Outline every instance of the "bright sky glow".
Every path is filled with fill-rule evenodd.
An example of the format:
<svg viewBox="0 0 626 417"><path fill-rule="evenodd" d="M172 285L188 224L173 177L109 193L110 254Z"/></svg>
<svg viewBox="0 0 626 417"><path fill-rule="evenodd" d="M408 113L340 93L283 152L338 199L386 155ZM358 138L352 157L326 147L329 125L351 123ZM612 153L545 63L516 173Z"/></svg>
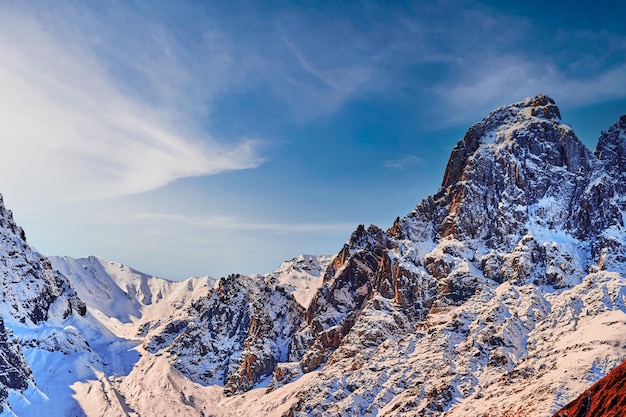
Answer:
<svg viewBox="0 0 626 417"><path fill-rule="evenodd" d="M10 1L0 2L0 191L34 247L45 254L79 257L96 254L166 278L181 279L192 275L267 272L299 253L336 253L358 223L373 223L385 228L438 188L449 153L466 128L496 107L542 92L556 99L564 118L589 147L594 147L599 133L626 111L626 6L620 1L597 2L587 8L568 2L525 1L515 5L493 1L363 2L138 2Z"/></svg>

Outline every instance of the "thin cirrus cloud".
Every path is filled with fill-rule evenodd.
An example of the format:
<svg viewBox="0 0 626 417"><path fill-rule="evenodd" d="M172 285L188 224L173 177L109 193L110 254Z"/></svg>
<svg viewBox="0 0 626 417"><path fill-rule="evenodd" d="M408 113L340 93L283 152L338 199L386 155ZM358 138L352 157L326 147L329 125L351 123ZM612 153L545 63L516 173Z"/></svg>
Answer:
<svg viewBox="0 0 626 417"><path fill-rule="evenodd" d="M218 230L249 231L270 231L280 233L288 233L307 232L318 233L349 232L355 229L355 223L268 223L248 222L228 216L187 216L178 214L156 213L149 213L139 213L134 217L138 220L148 222L155 222L158 224L174 224L190 226L196 228Z"/></svg>
<svg viewBox="0 0 626 417"><path fill-rule="evenodd" d="M34 19L17 14L5 16L0 27L0 86L3 92L0 96L0 121L3 127L3 147L0 177L8 179L2 186L3 192L19 194L27 199L62 203L71 201L108 198L148 191L182 178L257 167L263 161L258 152L259 141L245 138L235 143L222 143L195 129L182 129L182 119L175 119L176 109L160 108L125 92L86 45L79 43L69 44L46 29Z"/></svg>

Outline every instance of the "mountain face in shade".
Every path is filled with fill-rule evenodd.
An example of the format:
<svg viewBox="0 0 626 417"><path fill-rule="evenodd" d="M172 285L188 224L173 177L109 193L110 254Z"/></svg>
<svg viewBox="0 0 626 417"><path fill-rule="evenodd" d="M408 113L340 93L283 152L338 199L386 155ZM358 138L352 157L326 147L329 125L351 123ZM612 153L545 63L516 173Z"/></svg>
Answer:
<svg viewBox="0 0 626 417"><path fill-rule="evenodd" d="M22 391L26 389L32 381L32 373L23 355L22 349L17 340L13 339L11 332L7 330L4 324L4 320L0 317L0 412L4 411L3 403L7 400L10 390Z"/></svg>
<svg viewBox="0 0 626 417"><path fill-rule="evenodd" d="M593 416L612 417L621 417L626 415L626 362L623 362L606 376L596 383L582 394L576 399L555 413L553 417L589 417Z"/></svg>
<svg viewBox="0 0 626 417"><path fill-rule="evenodd" d="M3 212L6 249L0 256L7 266L4 288L33 303L0 303L0 313L6 314L34 377L25 372L24 380L55 401L64 414L80 410L87 415L166 415L177 409L189 415L328 416L549 416L626 359L626 228L626 119L624 115L602 135L594 152L589 151L563 121L553 99L540 95L497 109L470 128L453 149L438 193L423 200L407 216L397 218L389 229L359 226L335 257L302 255L282 264L276 271L265 275L192 278L175 284L102 259L45 258L26 247L21 231ZM10 388L6 402L18 416L44 412L43 402L29 389ZM46 391L46 364L56 358L55 345L65 353L59 363L77 376L63 379L72 391Z"/></svg>
<svg viewBox="0 0 626 417"><path fill-rule="evenodd" d="M52 318L66 319L75 312L83 316L86 311L86 306L77 296L65 278L61 275L54 272L48 259L35 251L27 244L24 231L16 225L11 212L4 207L3 201L0 195L0 260L0 299L4 302L0 303L0 313L7 321L15 320L23 324L36 324Z"/></svg>
<svg viewBox="0 0 626 417"><path fill-rule="evenodd" d="M43 335L36 330L50 323L59 323L70 319L75 316L81 317L86 314L86 304L79 299L68 280L62 275L54 271L48 258L38 253L27 244L25 233L14 221L11 211L7 210L0 194L0 409L5 409L6 403L11 392L23 392L34 384L33 372L24 352L34 346L51 348L46 344L55 339L53 325L48 329L50 333ZM53 349L63 351L60 345Z"/></svg>

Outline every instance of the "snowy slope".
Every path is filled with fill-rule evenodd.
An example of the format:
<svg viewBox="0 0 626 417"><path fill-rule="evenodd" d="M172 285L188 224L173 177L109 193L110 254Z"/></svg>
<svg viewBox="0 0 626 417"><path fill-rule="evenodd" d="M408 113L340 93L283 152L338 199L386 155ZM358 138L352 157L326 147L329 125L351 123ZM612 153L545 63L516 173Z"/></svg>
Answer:
<svg viewBox="0 0 626 417"><path fill-rule="evenodd" d="M6 268L3 272L4 303L0 303L0 310L17 342L12 344L12 338L8 337L4 363L0 364L10 378L6 381L0 380L0 385L10 389L0 400L8 396L8 403L3 403L3 415L29 416L34 415L84 415L70 386L81 381L103 381L128 374L139 359L142 337L137 333L144 323L180 314L186 304L206 294L215 281L209 278L195 278L175 283L143 274L124 266L93 257L77 260L69 258L47 258L39 254L26 244L23 231L13 224L11 214L0 205L0 213L3 217L0 231L4 236L5 245L0 246ZM0 336L0 350L3 345ZM20 368L15 363L25 365Z"/></svg>
<svg viewBox="0 0 626 417"><path fill-rule="evenodd" d="M182 281L175 282L148 275L121 264L92 256L87 258L77 259L66 257L50 257L54 269L66 276L79 296L88 306L90 311L117 335L124 337L134 337L141 326L152 321L166 319L182 313L191 302L207 294L217 281L209 277L192 278Z"/></svg>
<svg viewBox="0 0 626 417"><path fill-rule="evenodd" d="M270 274L277 279L279 284L284 287L286 291L291 293L299 304L307 309L315 294L322 284L323 274L333 258L331 255L309 255L303 254L282 263L277 270Z"/></svg>

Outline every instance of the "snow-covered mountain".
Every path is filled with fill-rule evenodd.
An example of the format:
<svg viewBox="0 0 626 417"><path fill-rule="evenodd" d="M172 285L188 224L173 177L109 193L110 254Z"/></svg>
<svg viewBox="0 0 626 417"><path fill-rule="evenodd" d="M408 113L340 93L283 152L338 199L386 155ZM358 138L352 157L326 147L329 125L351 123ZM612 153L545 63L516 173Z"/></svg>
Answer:
<svg viewBox="0 0 626 417"><path fill-rule="evenodd" d="M623 158L626 116L604 133L594 155L586 149L569 127L561 122L559 111L551 98L541 95L498 109L471 127L452 152L439 193L427 198L386 232L374 226L357 229L332 264L306 314L306 322L296 334L291 356L305 372L319 370L318 378L299 389L292 415L550 415L568 398L605 374L626 357L626 292L624 288L624 229Z"/></svg>
<svg viewBox="0 0 626 417"><path fill-rule="evenodd" d="M145 326L152 321L172 317L182 313L195 300L206 295L215 284L215 280L207 276L190 278L184 281L174 282L145 274L127 266L92 256L87 258L77 259L66 257L49 257L54 269L68 278L79 297L86 302L90 310L108 324L112 320L130 326L131 331L126 330L125 337L132 337L138 332L140 327Z"/></svg>
<svg viewBox="0 0 626 417"><path fill-rule="evenodd" d="M563 121L553 100L541 94L498 109L473 126L453 150L439 191L418 204L406 217L398 218L388 230L359 226L335 257L300 255L266 275L191 278L180 283L163 280L102 259L45 258L32 250L4 207L0 211L2 289L5 297L0 309L8 330L0 335L0 365L13 379L0 379L6 390L4 414L108 415L279 416L549 416L626 359L626 229L626 115L603 133L593 154Z"/></svg>
<svg viewBox="0 0 626 417"><path fill-rule="evenodd" d="M41 256L27 245L21 229L14 225L10 212L0 210L11 221L8 233L19 237L17 249L10 251L15 258L30 256L28 263L33 259L44 264L46 273L55 277L65 292L61 294L80 307L80 315L54 313L35 323L22 318L18 309L9 317L17 339L2 324L0 331L0 401L3 406L2 415L127 415L132 411L121 393L122 387L138 387L137 382L128 375L134 369L141 374L145 373L144 363L161 358L168 378L181 374L176 369L187 371L188 384L195 385L192 381L213 382L223 385L228 380L234 392L249 388L251 377L253 384L273 371L273 364L284 357L290 340L280 336L285 330L285 322L280 320L281 315L297 316L296 325L301 323L304 309L293 296L300 294L305 302L320 285L323 268L330 260L329 256L302 255L284 263L274 273L249 277L234 275L217 281L209 277L191 278L184 281L174 282L142 273L124 265L94 257L79 259ZM27 307L34 296L52 291L40 286L31 291L17 292L23 287L7 285L13 296L4 298ZM177 396L174 404L163 400L154 415L167 415L181 400ZM205 381L211 363L221 378ZM197 349L212 349L216 355L208 357ZM265 360L271 360L263 369L251 371ZM263 313L268 305L273 307L269 314ZM158 388L160 380L148 383ZM37 283L37 276L25 278ZM182 337L176 338L182 330L186 330ZM142 386L148 382L141 375ZM276 330L268 336L269 328ZM193 337L209 339L197 341Z"/></svg>

